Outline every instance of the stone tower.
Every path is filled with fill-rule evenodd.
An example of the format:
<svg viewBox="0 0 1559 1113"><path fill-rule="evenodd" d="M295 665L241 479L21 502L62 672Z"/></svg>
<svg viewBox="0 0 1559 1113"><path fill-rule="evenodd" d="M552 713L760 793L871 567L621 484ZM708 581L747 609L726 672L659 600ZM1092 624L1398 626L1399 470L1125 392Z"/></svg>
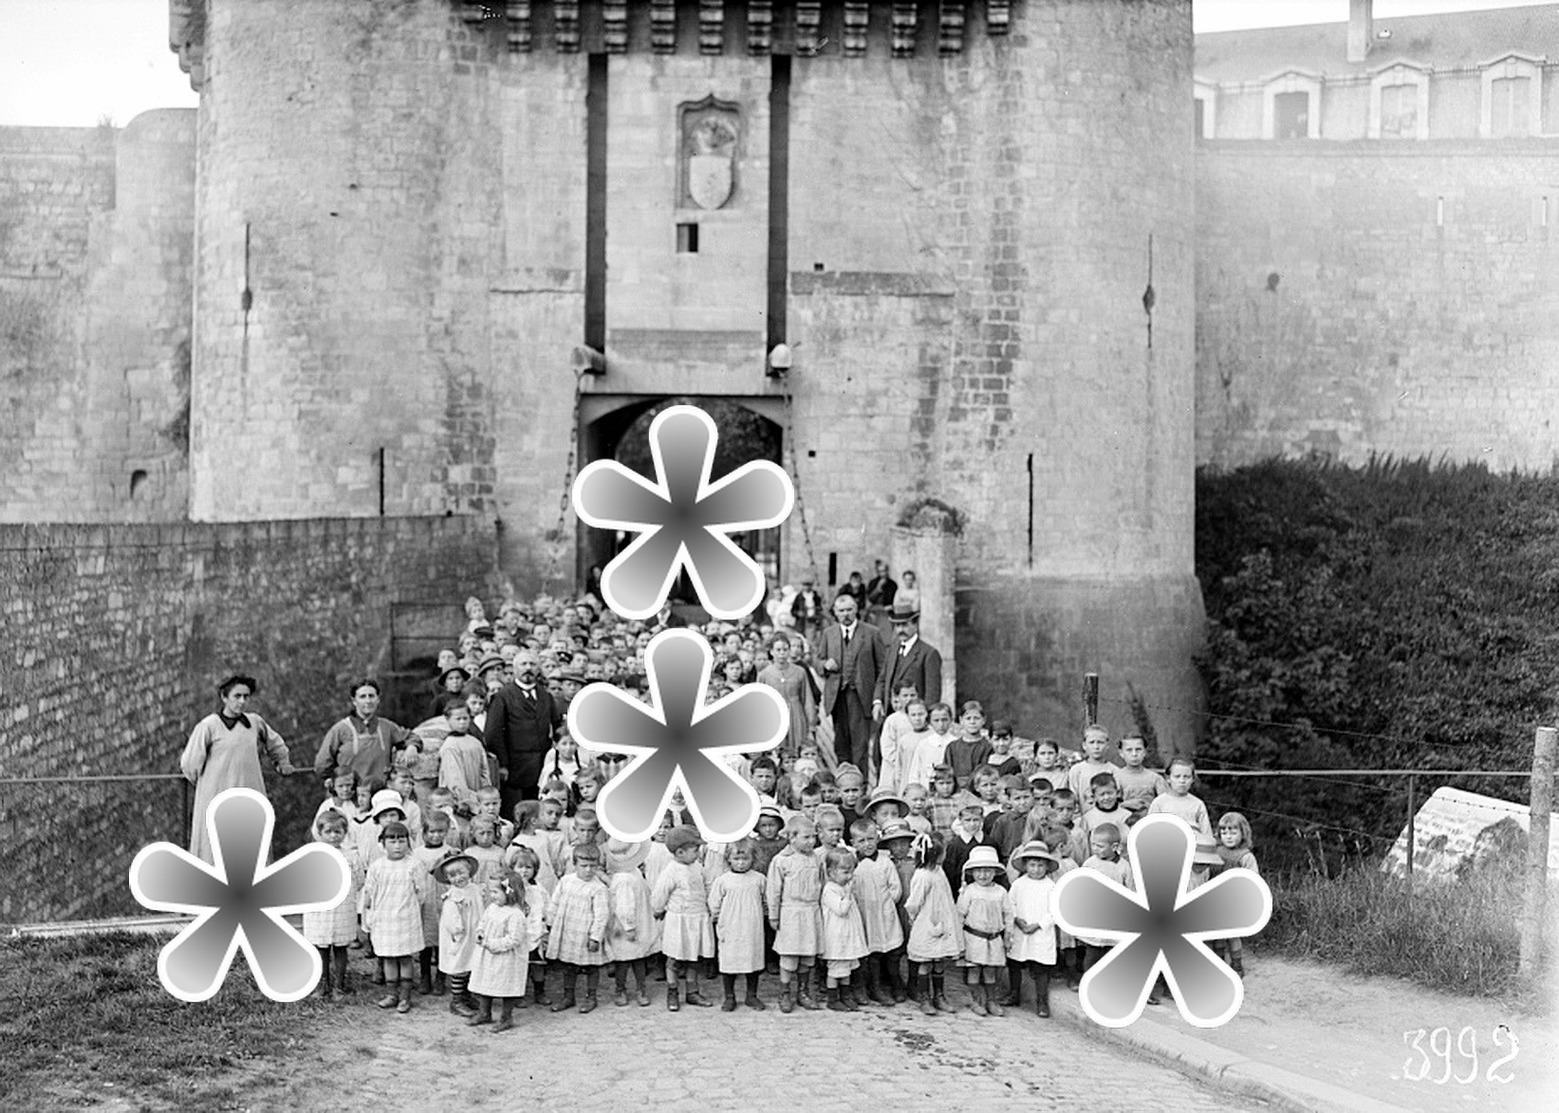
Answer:
<svg viewBox="0 0 1559 1113"><path fill-rule="evenodd" d="M572 585L604 543L580 530L560 499L581 463L614 450L634 421L667 398L723 399L765 419L803 499L777 546L783 580L815 566L824 585L905 548L901 530L930 516L958 529L949 577L959 691L1026 732L1075 737L1081 673L1103 674L1105 724L1127 728L1126 684L1152 704L1193 709L1203 610L1193 572L1192 38L1189 0L983 0L906 3L361 0L171 0L173 40L200 93L190 481L192 515L199 520L456 513L499 518L504 566L520 590ZM1164 748L1190 746L1190 712L1153 712Z"/></svg>

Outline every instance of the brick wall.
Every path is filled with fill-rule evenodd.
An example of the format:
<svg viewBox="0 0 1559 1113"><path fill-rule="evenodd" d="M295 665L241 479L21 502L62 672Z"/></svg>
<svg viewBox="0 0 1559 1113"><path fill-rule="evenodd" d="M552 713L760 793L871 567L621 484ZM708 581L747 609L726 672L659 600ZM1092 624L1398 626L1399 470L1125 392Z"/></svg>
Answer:
<svg viewBox="0 0 1559 1113"><path fill-rule="evenodd" d="M194 113L184 109L144 112L123 129L0 128L0 367L0 404L6 408L8 435L0 439L0 521L169 521L183 516L186 498L191 265L193 239Z"/></svg>
<svg viewBox="0 0 1559 1113"><path fill-rule="evenodd" d="M1559 248L1559 148L1553 141L1429 141L1409 144L1203 143L1198 164L1197 242L1197 459L1233 467L1262 457L1320 451L1355 463L1373 452L1484 461L1494 468L1547 469L1556 459L1559 406L1559 290L1553 281Z"/></svg>
<svg viewBox="0 0 1559 1113"><path fill-rule="evenodd" d="M459 603L470 593L491 594L495 552L490 527L472 518L323 520L233 524L0 527L0 766L8 778L177 772L179 754L193 724L218 706L214 685L236 670L255 676L261 687L253 707L288 740L295 764L308 765L322 733L348 709L346 690L355 677L392 677L391 604L448 602L451 635L460 629ZM0 922L134 911L124 882L130 859L140 846L160 838L182 843L187 815L178 781L50 787L0 785ZM300 842L319 794L311 776L274 785L282 846Z"/></svg>

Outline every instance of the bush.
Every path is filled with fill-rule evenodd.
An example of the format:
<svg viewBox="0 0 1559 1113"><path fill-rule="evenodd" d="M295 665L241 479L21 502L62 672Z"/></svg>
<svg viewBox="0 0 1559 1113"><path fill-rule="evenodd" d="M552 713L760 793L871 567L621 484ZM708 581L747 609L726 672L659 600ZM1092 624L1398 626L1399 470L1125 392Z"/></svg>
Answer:
<svg viewBox="0 0 1559 1113"><path fill-rule="evenodd" d="M1201 661L1211 714L1199 755L1208 768L1306 768L1527 769L1535 726L1555 721L1553 678L1559 671L1559 561L1559 477L1491 474L1484 466L1374 459L1361 468L1320 461L1270 461L1226 473L1204 470L1198 474L1196 558L1210 622L1207 647ZM1370 855L1395 839L1407 819L1405 779L1211 778L1206 794L1213 813L1237 807L1251 815L1264 865L1299 865L1310 859L1301 846L1319 835L1326 852L1321 872L1335 871L1341 858ZM1419 779L1420 800L1441 783L1519 801L1526 800L1526 780L1467 777Z"/></svg>

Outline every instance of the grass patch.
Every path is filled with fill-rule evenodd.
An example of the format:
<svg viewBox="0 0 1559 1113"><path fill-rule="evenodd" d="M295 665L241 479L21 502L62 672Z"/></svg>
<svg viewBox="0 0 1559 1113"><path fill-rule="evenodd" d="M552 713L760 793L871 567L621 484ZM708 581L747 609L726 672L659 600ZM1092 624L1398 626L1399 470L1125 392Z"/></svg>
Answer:
<svg viewBox="0 0 1559 1113"><path fill-rule="evenodd" d="M1288 880L1269 878L1273 896L1273 916L1259 938L1261 946L1287 956L1317 958L1346 966L1362 974L1398 976L1433 989L1518 1002L1531 1009L1539 1005L1518 978L1519 928L1525 893L1519 872L1486 871L1449 884L1416 884L1410 901L1406 883L1366 863L1330 879L1312 874Z"/></svg>
<svg viewBox="0 0 1559 1113"><path fill-rule="evenodd" d="M261 994L238 957L230 978L215 998L202 1004L184 1004L164 992L155 964L167 936L120 933L49 939L0 940L0 1045L7 1049L0 1061L0 1104L7 1108L77 1105L104 1098L128 1099L147 1106L231 1108L238 1098L221 1076L303 1044L309 1029L308 1016L295 1006L274 1003Z"/></svg>

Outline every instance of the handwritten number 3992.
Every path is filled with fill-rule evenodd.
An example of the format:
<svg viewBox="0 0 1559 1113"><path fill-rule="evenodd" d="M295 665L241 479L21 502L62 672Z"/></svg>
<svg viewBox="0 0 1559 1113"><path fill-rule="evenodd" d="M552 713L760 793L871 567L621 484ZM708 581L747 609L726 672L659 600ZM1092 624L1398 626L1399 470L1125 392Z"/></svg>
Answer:
<svg viewBox="0 0 1559 1113"><path fill-rule="evenodd" d="M1460 1084L1470 1084L1479 1078L1477 1034L1471 1026L1461 1028L1455 1039L1455 1050L1470 1063L1470 1071L1453 1073L1453 1046L1450 1028L1444 1027L1403 1032L1403 1039L1417 1054L1423 1066L1414 1074L1415 1059L1411 1057L1403 1064L1403 1075L1406 1080L1416 1082L1428 1080L1438 1084L1445 1084L1453 1078ZM1502 1046L1502 1035L1509 1041L1509 1053L1489 1064L1484 1076L1487 1082L1507 1084L1513 1081L1513 1073L1497 1074L1497 1069L1515 1059L1519 1050L1518 1038L1506 1025L1500 1024L1493 1030L1491 1038L1496 1050ZM1443 1060L1444 1069L1438 1078L1429 1079L1434 1057ZM1426 1051L1422 1043L1427 1035L1429 1047Z"/></svg>

